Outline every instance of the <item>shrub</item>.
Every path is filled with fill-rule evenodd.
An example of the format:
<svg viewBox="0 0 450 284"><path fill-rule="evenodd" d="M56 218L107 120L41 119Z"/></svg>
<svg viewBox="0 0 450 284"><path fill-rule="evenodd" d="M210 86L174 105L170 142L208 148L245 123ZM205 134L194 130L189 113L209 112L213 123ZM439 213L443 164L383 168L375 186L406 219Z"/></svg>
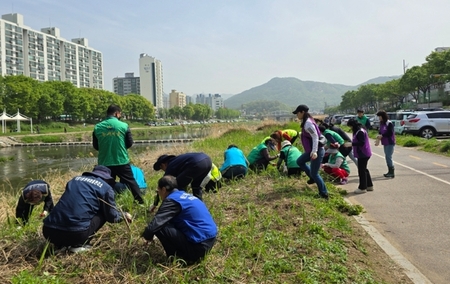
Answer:
<svg viewBox="0 0 450 284"><path fill-rule="evenodd" d="M441 146L439 150L439 151L444 153L445 152L449 152L450 150L450 141L445 141Z"/></svg>
<svg viewBox="0 0 450 284"><path fill-rule="evenodd" d="M403 146L406 147L415 147L419 145L418 139L414 137L412 137L410 138L403 143Z"/></svg>

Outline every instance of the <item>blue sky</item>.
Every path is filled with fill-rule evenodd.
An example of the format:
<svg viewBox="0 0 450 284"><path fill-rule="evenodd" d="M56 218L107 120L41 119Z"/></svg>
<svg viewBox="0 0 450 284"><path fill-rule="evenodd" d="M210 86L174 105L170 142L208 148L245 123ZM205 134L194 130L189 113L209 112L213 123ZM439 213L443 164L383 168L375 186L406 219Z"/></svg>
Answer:
<svg viewBox="0 0 450 284"><path fill-rule="evenodd" d="M227 0L175 0L140 0L130 1L104 0L80 1L48 0L2 0L0 4L0 14L19 13L24 16L25 25L37 30L50 26L58 27L64 39L83 37L87 38L91 47L103 52L105 88L112 91L112 79L127 72L139 73L138 59L142 52L161 60L164 74L164 91L168 94L173 88L189 95L201 93L236 94L265 83L275 77L294 77L300 80L355 85L379 76L401 75L403 71L403 59L411 67L425 62L425 58L435 47L450 46L450 0L333 0Z"/></svg>

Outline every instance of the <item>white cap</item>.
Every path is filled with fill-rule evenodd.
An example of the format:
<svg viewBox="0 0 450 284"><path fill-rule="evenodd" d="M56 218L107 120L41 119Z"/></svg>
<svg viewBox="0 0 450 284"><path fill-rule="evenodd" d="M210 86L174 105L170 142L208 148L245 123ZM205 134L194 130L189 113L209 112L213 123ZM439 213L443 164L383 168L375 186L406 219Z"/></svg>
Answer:
<svg viewBox="0 0 450 284"><path fill-rule="evenodd" d="M287 140L283 141L281 144L281 148L283 148L288 145L291 145L291 142Z"/></svg>

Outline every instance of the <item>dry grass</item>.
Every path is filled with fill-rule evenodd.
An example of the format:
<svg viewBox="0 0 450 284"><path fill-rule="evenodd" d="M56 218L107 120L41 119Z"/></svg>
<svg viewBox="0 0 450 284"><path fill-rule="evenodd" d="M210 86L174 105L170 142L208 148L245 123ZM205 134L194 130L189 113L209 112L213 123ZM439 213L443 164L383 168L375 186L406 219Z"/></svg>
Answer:
<svg viewBox="0 0 450 284"><path fill-rule="evenodd" d="M94 238L94 250L81 254L60 253L52 256L46 248L46 243L41 233L42 225L35 211L28 226L19 230L6 220L14 213L16 196L4 195L0 199L3 210L0 220L4 226L0 243L0 283L232 283L412 283L401 271L351 218L338 210L344 203L338 190L330 185L332 199L328 202L316 198L316 190L309 190L303 179L291 179L281 176L274 170L259 175L251 174L244 180L227 184L216 194L205 194L204 201L208 206L219 228L218 241L204 262L191 266L186 266L178 260L167 260L159 241L146 246L140 236L151 217L144 208L134 205L130 194L118 196L117 203L138 218L128 228L125 224L106 224ZM210 139L192 145L183 144L150 152L133 158L133 162L145 170L149 189L145 197L146 204L151 204L156 180L161 176L161 172L154 172L151 168L159 155L167 153L176 154L192 151L204 151L212 156L215 163L220 164L227 138L219 138L232 134L233 125L214 130ZM47 177L56 201L62 193L66 182L73 177L79 175L81 171L64 174L54 173ZM255 134L256 126L243 126L235 139L246 138L252 141L261 141L260 135L244 137L241 133ZM241 142L243 149L249 149L254 144ZM274 126L272 122L261 128L267 130Z"/></svg>

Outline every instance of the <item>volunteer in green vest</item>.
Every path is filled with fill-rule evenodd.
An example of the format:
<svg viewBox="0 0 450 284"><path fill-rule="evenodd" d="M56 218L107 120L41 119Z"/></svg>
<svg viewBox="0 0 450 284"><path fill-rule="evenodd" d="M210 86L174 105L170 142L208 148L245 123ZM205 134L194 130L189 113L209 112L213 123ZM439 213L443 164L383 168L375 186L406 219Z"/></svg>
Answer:
<svg viewBox="0 0 450 284"><path fill-rule="evenodd" d="M302 171L301 170L297 163L297 159L301 156L302 152L296 147L292 145L290 141L285 140L281 143L281 147L280 156L277 163L277 168L279 171L284 161L285 168L287 169L287 174L288 176L295 175L300 175Z"/></svg>
<svg viewBox="0 0 450 284"><path fill-rule="evenodd" d="M127 151L134 143L131 132L127 123L120 121L121 117L121 108L118 106L113 104L108 107L107 116L103 121L95 125L93 133L93 146L98 152L98 164L108 167L111 171L111 175L114 180L118 176L123 183L129 188L133 195L135 200L140 204L144 203L139 187L134 177L130 164L130 159Z"/></svg>
<svg viewBox="0 0 450 284"><path fill-rule="evenodd" d="M359 109L358 111L357 109L357 116L356 118L357 122L361 123L362 127L363 125L365 129L370 130L371 128L370 121L366 115L365 117L364 110Z"/></svg>
<svg viewBox="0 0 450 284"><path fill-rule="evenodd" d="M271 161L276 159L280 156L278 154L274 156L270 156L269 149L273 151L276 149L276 144L275 140L269 137L261 143L252 149L247 158L249 162L249 168L255 171L265 170Z"/></svg>
<svg viewBox="0 0 450 284"><path fill-rule="evenodd" d="M349 176L350 170L345 158L338 150L338 149L333 148L329 148L326 152L330 155L329 156L328 162L323 164L322 167L325 172L335 178L339 180L340 184L344 185L348 183L347 177Z"/></svg>

